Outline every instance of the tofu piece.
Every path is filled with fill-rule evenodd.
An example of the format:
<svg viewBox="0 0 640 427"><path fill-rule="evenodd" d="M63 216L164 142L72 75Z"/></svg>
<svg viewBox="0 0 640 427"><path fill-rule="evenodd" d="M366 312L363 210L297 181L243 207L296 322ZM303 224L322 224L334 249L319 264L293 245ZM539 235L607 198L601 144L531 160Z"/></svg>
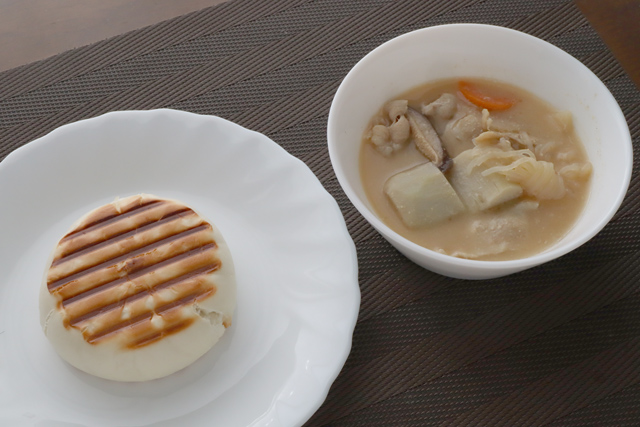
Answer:
<svg viewBox="0 0 640 427"><path fill-rule="evenodd" d="M384 191L395 207L406 225L413 228L429 226L444 220L464 211L465 207L453 188L442 173L433 163L429 162L399 173L389 178L385 184Z"/></svg>
<svg viewBox="0 0 640 427"><path fill-rule="evenodd" d="M475 158L476 149L464 151L453 159L453 163L449 171L449 181L467 208L472 212L476 212L486 210L516 198L522 195L523 190L520 185L510 182L503 176L499 174L492 174L488 176L483 176L482 173L486 168L482 165L471 169L468 164Z"/></svg>

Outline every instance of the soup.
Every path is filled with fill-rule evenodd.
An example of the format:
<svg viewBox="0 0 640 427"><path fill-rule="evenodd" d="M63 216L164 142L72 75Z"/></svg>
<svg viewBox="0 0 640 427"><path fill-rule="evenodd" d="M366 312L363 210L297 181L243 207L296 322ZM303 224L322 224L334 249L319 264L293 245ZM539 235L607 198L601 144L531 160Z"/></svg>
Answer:
<svg viewBox="0 0 640 427"><path fill-rule="evenodd" d="M557 111L544 101L517 87L493 81L477 79L461 81L452 79L426 84L409 91L386 103L372 119L363 136L360 154L360 174L367 197L381 220L397 233L421 246L445 254L462 258L485 260L506 260L524 258L543 251L562 238L570 229L580 214L588 196L591 168L585 152L573 129L570 113Z"/></svg>

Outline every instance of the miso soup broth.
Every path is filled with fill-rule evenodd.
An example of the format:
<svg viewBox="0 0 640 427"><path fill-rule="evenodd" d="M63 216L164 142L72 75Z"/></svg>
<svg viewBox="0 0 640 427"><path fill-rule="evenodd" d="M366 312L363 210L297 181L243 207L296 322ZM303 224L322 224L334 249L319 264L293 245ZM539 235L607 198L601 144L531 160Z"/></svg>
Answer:
<svg viewBox="0 0 640 427"><path fill-rule="evenodd" d="M360 174L367 197L380 219L393 230L416 244L448 255L478 260L507 260L523 258L543 251L562 238L572 227L584 207L589 191L591 168L584 149L574 131L570 113L554 110L548 103L517 87L484 79L448 79L419 86L386 102L371 120L363 136L360 153Z"/></svg>

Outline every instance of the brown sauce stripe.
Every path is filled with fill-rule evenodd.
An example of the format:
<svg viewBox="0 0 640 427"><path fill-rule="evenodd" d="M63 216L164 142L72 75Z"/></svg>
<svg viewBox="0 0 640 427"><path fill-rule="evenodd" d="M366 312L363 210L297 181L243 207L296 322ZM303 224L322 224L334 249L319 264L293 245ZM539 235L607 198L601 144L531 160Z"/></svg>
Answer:
<svg viewBox="0 0 640 427"><path fill-rule="evenodd" d="M97 340L103 339L127 327L131 327L152 318L153 312L150 311L118 324L114 325L111 327L100 332L100 333L92 335L86 335L85 340L91 344L95 344Z"/></svg>
<svg viewBox="0 0 640 427"><path fill-rule="evenodd" d="M139 233L144 232L172 221L176 219L175 216L186 216L191 213L196 213L189 209L180 209L165 215L161 220L152 220L137 227L137 228L117 234L104 241L96 241L75 250L52 262L51 267L52 267L100 249L104 247L121 241L129 237Z"/></svg>
<svg viewBox="0 0 640 427"><path fill-rule="evenodd" d="M157 205L166 203L165 201L159 200L151 200L151 201L138 205L124 212L117 214L109 215L86 224L83 226L75 229L64 236L61 242L68 240L72 237L79 233L85 234L90 231L97 228L107 222L111 223L115 219L117 220L126 218L133 215L150 209Z"/></svg>
<svg viewBox="0 0 640 427"><path fill-rule="evenodd" d="M194 302L199 299L209 296L213 289L208 289L197 292L159 307L153 311L137 316L134 318L114 325L96 334L87 336L86 338L88 342L93 344L97 341L114 334L123 329L145 321L151 318L154 313L160 315L169 311Z"/></svg>
<svg viewBox="0 0 640 427"><path fill-rule="evenodd" d="M160 220L152 219L139 225L134 230L125 230L110 237L99 239L66 253L61 256L57 256L53 261L52 266L56 265L67 260L71 256L76 254L77 252L84 251L94 246L104 243L109 243L112 239L117 238L126 233L135 232L135 230L152 224L173 216L183 214L181 213L194 212L190 209L186 208L181 208L164 215ZM108 223L101 224L100 227L114 224L122 220L127 219L119 216ZM66 237L59 242L68 241ZM142 213L141 210L133 213L135 214ZM87 230L86 233L87 233L94 230Z"/></svg>
<svg viewBox="0 0 640 427"><path fill-rule="evenodd" d="M62 306L66 306L101 291L135 279L143 275L170 264L176 263L205 251L216 247L216 243L209 243L186 252L167 259L161 262L148 267L128 276L100 285L66 300L62 301Z"/></svg>
<svg viewBox="0 0 640 427"><path fill-rule="evenodd" d="M152 334L146 336L131 343L126 347L133 349L139 348L153 343L167 336L185 329L192 324L194 320L193 318L189 318L172 325L171 326L160 331L157 331Z"/></svg>
<svg viewBox="0 0 640 427"><path fill-rule="evenodd" d="M209 224L203 224L198 226L173 235L169 236L133 251L127 253L114 258L109 259L98 264L57 280L48 284L48 288L50 292L64 285L80 278L86 275L106 267L117 264L117 263L144 253L149 252L158 247L171 242L211 227ZM131 276L131 273L135 273L137 271L133 271L128 275Z"/></svg>
<svg viewBox="0 0 640 427"><path fill-rule="evenodd" d="M161 283L148 290L144 290L129 296L119 301L102 307L98 309L84 314L75 318L71 318L67 321L70 326L74 326L82 322L109 312L130 302L132 302L144 297L150 295L154 292L174 285L183 283L196 278L200 276L212 273L216 271L221 267L221 263L218 261L217 263L205 266L174 278L166 282Z"/></svg>

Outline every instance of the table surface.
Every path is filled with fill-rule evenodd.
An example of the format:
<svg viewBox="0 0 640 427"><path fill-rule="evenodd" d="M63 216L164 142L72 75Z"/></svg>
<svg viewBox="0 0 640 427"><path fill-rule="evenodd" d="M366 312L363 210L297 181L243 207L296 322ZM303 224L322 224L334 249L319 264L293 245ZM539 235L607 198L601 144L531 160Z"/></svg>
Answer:
<svg viewBox="0 0 640 427"><path fill-rule="evenodd" d="M0 0L0 72L54 55L70 49L76 48L187 13L223 3L225 0L132 0L88 1L78 2L74 0ZM640 0L575 0L576 4L613 53L634 82L640 88L640 25Z"/></svg>
<svg viewBox="0 0 640 427"><path fill-rule="evenodd" d="M222 3L225 0L111 0L107 1L93 0L0 0L0 72L5 70L46 58L70 49L76 48L185 14Z"/></svg>
<svg viewBox="0 0 640 427"><path fill-rule="evenodd" d="M308 165L339 204L358 252L362 302L350 356L321 408L306 424L310 426L550 425L555 426L640 426L640 419L640 181L638 173L640 138L640 2L627 0L483 0L356 0L232 0L224 3L212 1L157 2L167 7L116 25L133 1L115 1L109 14L99 2L86 2L70 13L69 3L0 0L0 6L14 14L0 14L0 40L13 43L10 50L0 42L0 160L18 147L66 123L117 110L171 108L220 116L265 134ZM601 233L585 245L557 261L505 278L475 282L447 279L417 267L392 248L358 214L339 187L328 158L325 134L329 105L342 78L361 57L386 40L420 27L455 22L479 22L505 26L527 32L553 43L579 59L602 79L620 104L631 131L636 159L630 189L620 211ZM37 5L42 21L30 20L36 12L25 5ZM38 37L48 39L44 49L35 48ZM85 16L79 20L60 18L63 14ZM73 30L73 21L93 30ZM64 21L66 27L46 24Z"/></svg>

